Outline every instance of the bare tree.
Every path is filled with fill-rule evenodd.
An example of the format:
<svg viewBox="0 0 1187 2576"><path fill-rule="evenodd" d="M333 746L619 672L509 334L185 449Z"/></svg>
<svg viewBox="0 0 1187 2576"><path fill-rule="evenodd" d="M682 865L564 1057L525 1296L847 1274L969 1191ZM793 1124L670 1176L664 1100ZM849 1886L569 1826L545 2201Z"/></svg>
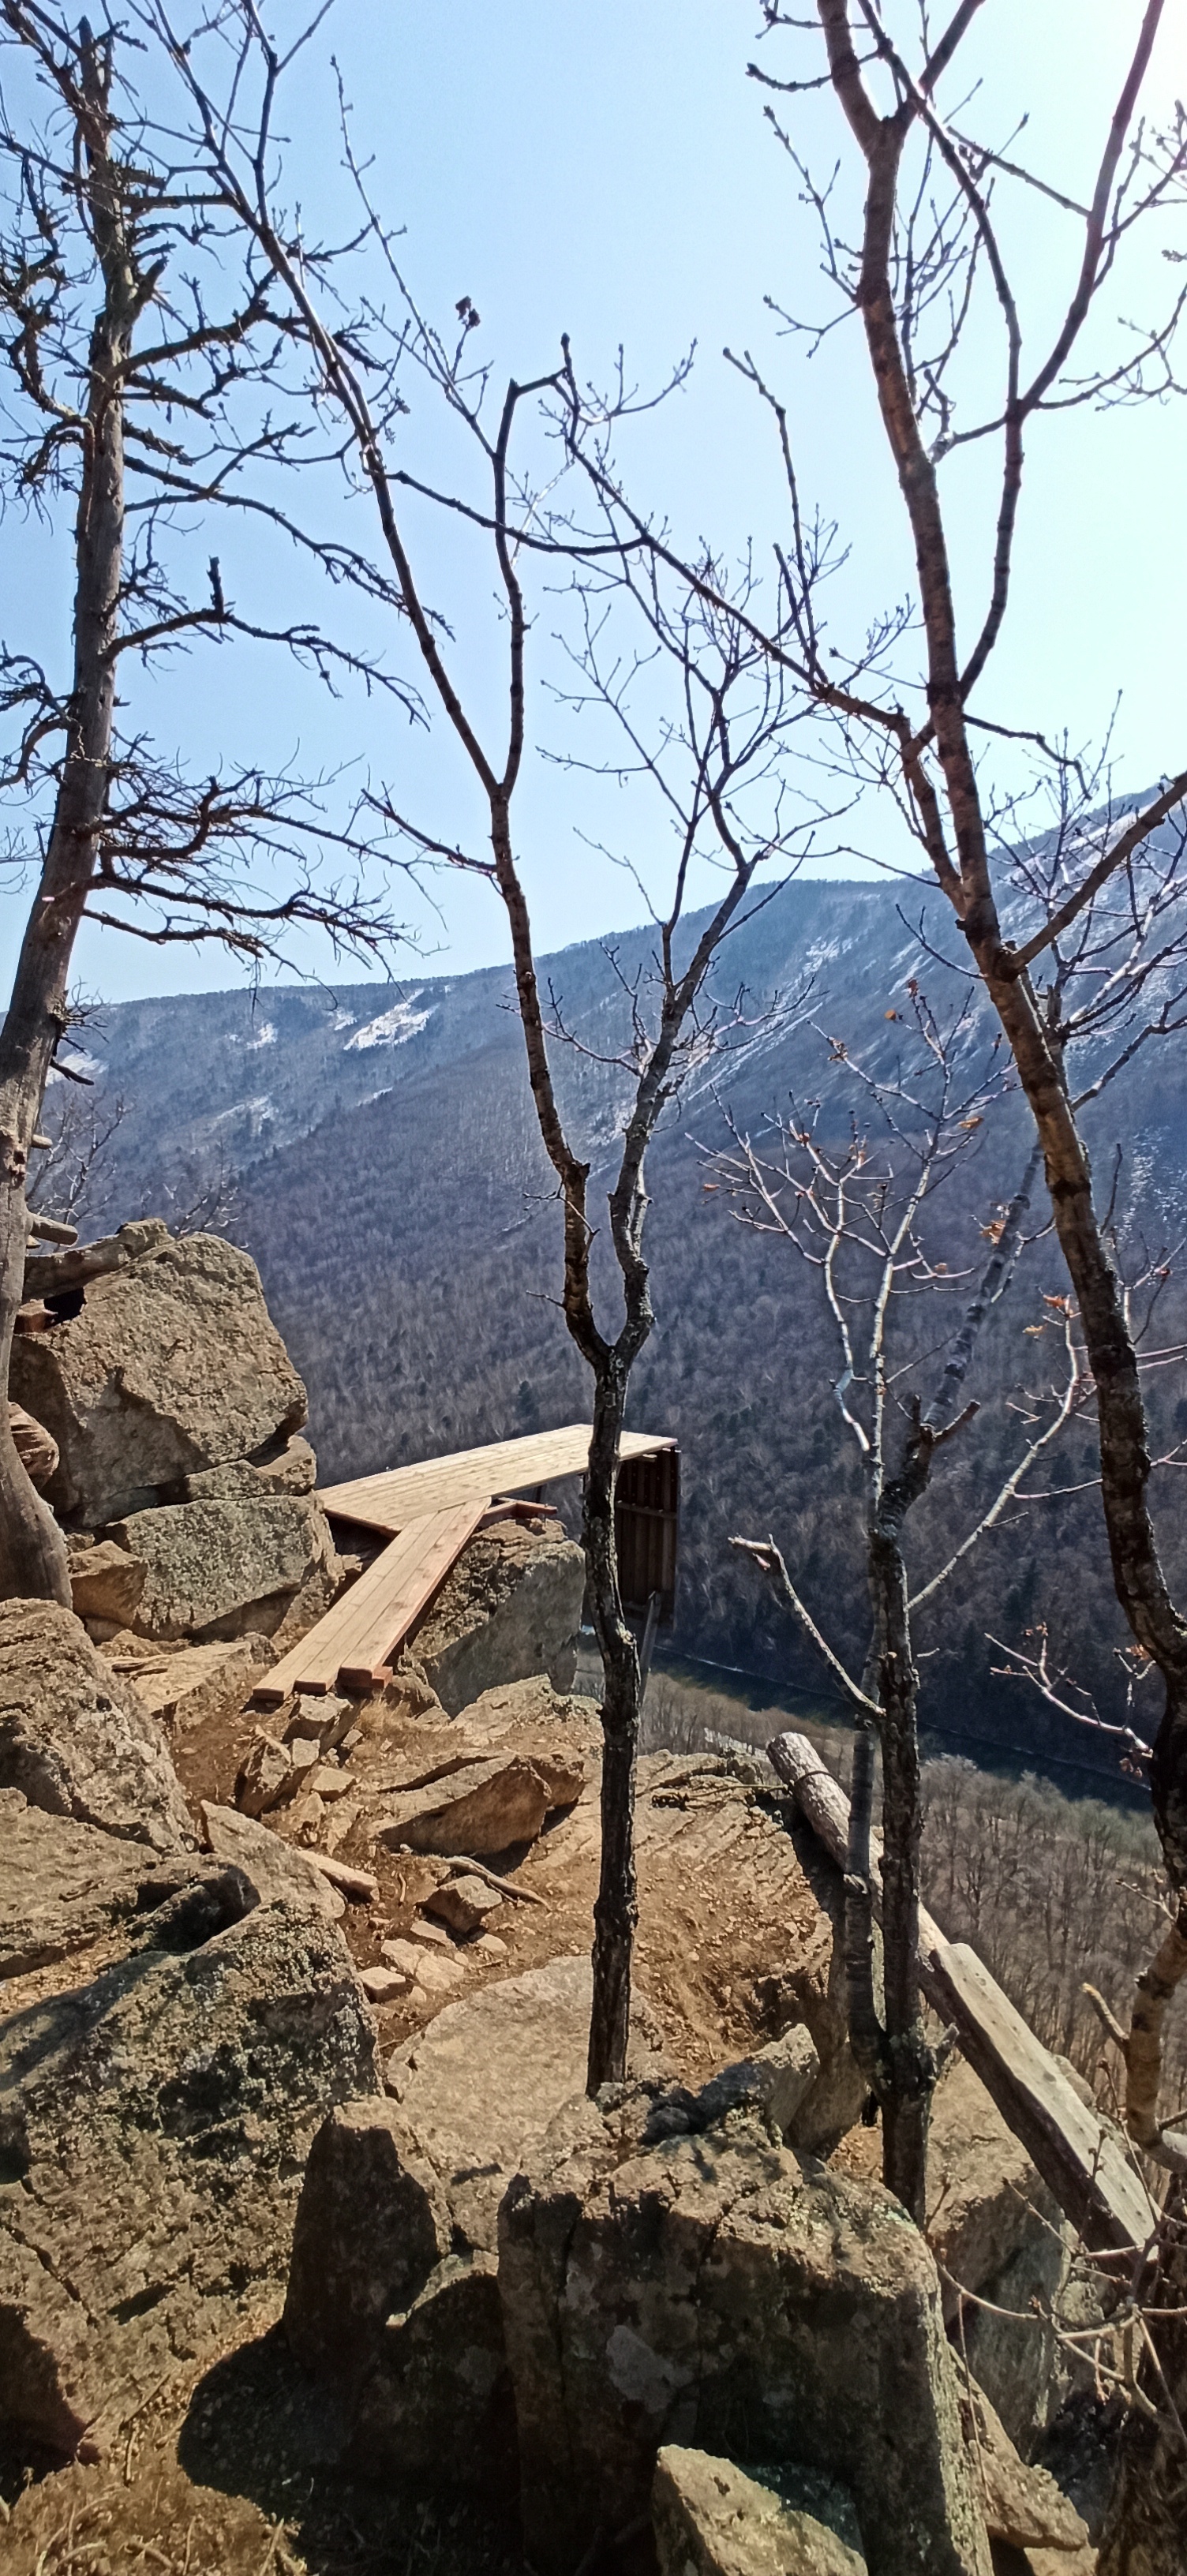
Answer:
<svg viewBox="0 0 1187 2576"><path fill-rule="evenodd" d="M1088 1389L1069 1314L1064 1320L1065 1363L1058 1382L1032 1390L1019 1457L980 1501L963 1536L952 1531L942 1564L911 1586L907 1551L909 1518L930 1487L941 1452L970 1429L980 1407L967 1389L984 1328L1009 1288L1027 1233L1040 1158L1034 1149L1012 1198L987 1227L968 1221L982 1263L954 1258L957 1232L944 1194L1002 1098L1006 1079L966 1003L942 1024L912 979L914 1043L904 1048L895 1074L875 1075L849 1045L834 1037L830 1055L859 1089L861 1116L842 1145L830 1144L825 1119L840 1117L838 1098L774 1119L758 1144L731 1124L733 1146L710 1157L743 1225L783 1240L816 1276L834 1328L839 1365L834 1387L840 1430L860 1457L872 1637L859 1681L808 1608L775 1541L732 1540L768 1573L857 1715L846 1898L845 1956L851 2045L883 2112L883 2178L921 2225L925 2209L927 2127L937 2059L925 2036L918 1984L921 1799L913 1620L1007 1511L1022 1479L1086 1401ZM885 2017L875 2008L870 1848L876 1741L883 1772Z"/></svg>
<svg viewBox="0 0 1187 2576"><path fill-rule="evenodd" d="M809 843L819 810L780 788L789 704L781 670L746 630L754 583L745 565L732 585L715 565L700 597L648 556L636 580L613 528L576 532L546 500L520 449L535 421L562 454L578 396L567 345L552 369L493 398L487 371L469 352L479 318L465 297L449 343L420 315L342 132L390 310L361 292L346 324L317 297L293 217L282 208L277 158L267 147L266 118L279 60L252 5L227 10L213 42L184 42L159 0L145 0L142 17L174 50L222 213L242 226L309 357L311 393L338 425L345 473L374 510L375 568L357 576L372 596L389 584L421 679L484 809L484 849L468 849L408 814L396 796L376 798L383 823L423 858L466 870L489 883L506 912L533 1105L562 1206L564 1322L592 1377L593 1417L582 1525L593 1617L604 1668L601 1873L595 1910L594 1985L588 2068L590 2091L625 2074L636 1903L632 1816L640 1698L640 1653L621 1606L614 1533L615 1480L632 1368L654 1325L645 1234L647 1148L687 1069L715 1043L719 1022L707 980L726 934L744 917L758 869L775 861L786 870ZM650 970L622 989L622 1034L609 1053L623 1075L608 1210L611 1266L603 1281L589 1196L590 1167L557 1070L579 1039L564 1023L563 997L541 994L513 811L531 746L528 709L534 605L525 586L534 556L575 585L574 692L626 731L625 762L657 792L674 851L670 893L657 912ZM493 580L500 610L506 714L493 741L467 702L443 619L433 611L402 514L409 493L462 519L481 541L481 582ZM478 474L474 485L426 486L398 462L392 437L408 405L404 387L430 393ZM262 100L258 144L247 150L222 102L255 81ZM707 921L686 930L691 884L709 852L722 875ZM607 625L623 600L645 621L644 645L621 656ZM674 678L677 716L657 712L648 682L654 661ZM601 412L603 438L628 406L622 397Z"/></svg>
<svg viewBox="0 0 1187 2576"><path fill-rule="evenodd" d="M367 840L309 785L240 768L195 782L128 725L122 710L133 671L208 635L276 640L331 682L349 673L386 688L379 668L305 623L277 632L238 615L212 556L206 594L196 605L168 568L178 503L199 496L247 507L251 472L301 454L304 428L273 417L268 405L285 347L266 282L211 200L185 131L158 126L126 82L131 48L82 19L77 32L37 0L1 0L0 45L10 84L0 108L0 161L5 189L0 274L9 401L0 419L0 487L6 504L57 523L74 508L73 658L64 685L15 641L0 649L0 714L9 726L0 772L7 805L3 855L35 882L0 1045L0 1382L5 1383L29 1232L27 1174L47 1079L71 1021L67 990L76 935L85 916L165 947L213 940L250 965L279 954L290 930L313 927L357 953L383 948L396 926L359 877ZM0 1591L70 1600L64 1542L18 1461L0 1405Z"/></svg>
<svg viewBox="0 0 1187 2576"><path fill-rule="evenodd" d="M1026 165L1013 136L967 130L978 107L971 38L994 27L985 0L960 0L937 37L925 9L902 42L880 0L818 0L810 17L765 0L764 32L808 53L757 69L802 192L820 220L836 313L853 313L864 336L878 416L895 469L918 578L919 660L909 668L903 629L879 655L826 653L813 611L812 563L804 561L786 409L773 401L792 492L792 539L781 559L799 625L797 667L845 762L891 794L945 897L1006 1038L1035 1125L1055 1225L1096 1391L1103 1503L1115 1588L1136 1645L1160 1672L1165 1697L1151 1764L1154 1815L1179 1915L1139 1985L1127 2048L1129 2128L1146 2154L1182 2176L1187 2147L1153 2112L1161 2011L1187 1970L1187 1622L1165 1579L1149 1504L1150 1450L1138 1361L1065 1062L1060 963L1093 901L1111 887L1124 893L1131 864L1167 818L1182 818L1187 771L1180 762L1155 793L1062 850L1062 883L1032 886L1030 919L1003 917L992 761L1012 730L973 709L1009 609L1029 437L1049 411L1178 390L1174 345L1186 297L1174 271L1166 309L1102 357L1095 337L1104 286L1118 275L1135 231L1183 214L1187 127L1181 106L1150 124L1140 107L1166 0L1134 9L1132 46L1116 102L1080 193ZM1148 2576L1179 2566L1187 2352L1173 2301L1182 2295L1181 2256L1167 2274L1180 2283L1153 2349L1160 2407L1135 2417L1101 2563L1110 2574L1141 2563ZM998 459L997 499L982 561L986 595L964 633L942 467L961 447L993 445ZM1066 295L1056 327L1032 351L1023 278L1011 270L1002 205L1014 195L1070 234ZM847 142L835 187L815 178L784 121L809 91L833 97ZM1061 781L1069 766L1040 722L1012 732ZM1001 388L985 412L978 399L996 336ZM976 348L978 367L961 374L961 353Z"/></svg>

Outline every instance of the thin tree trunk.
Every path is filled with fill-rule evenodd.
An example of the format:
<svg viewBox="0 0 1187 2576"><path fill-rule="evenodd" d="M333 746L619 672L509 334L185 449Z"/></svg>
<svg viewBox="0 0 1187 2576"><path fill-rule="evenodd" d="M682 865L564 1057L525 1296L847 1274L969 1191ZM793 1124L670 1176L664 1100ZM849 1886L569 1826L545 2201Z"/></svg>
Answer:
<svg viewBox="0 0 1187 2576"><path fill-rule="evenodd" d="M54 1051L67 1026L67 985L73 946L94 871L108 791L115 692L115 640L123 563L124 484L122 373L133 323L144 297L137 279L124 220L119 178L108 151L107 53L85 37L80 74L86 113L80 119L79 143L85 193L104 281L104 301L92 334L76 537L75 646L70 721L60 785L40 884L21 947L10 1004L0 1035L0 1389L7 1389L15 1315L22 1299L28 1228L26 1184L28 1156ZM12 1443L6 1403L0 1402L0 1595L70 1599L65 1543L49 1511L34 1492Z"/></svg>
<svg viewBox="0 0 1187 2576"><path fill-rule="evenodd" d="M922 2229L926 2212L926 2164L930 2103L935 2080L934 2055L926 2042L919 1997L920 1772L916 1716L917 1676L912 1657L905 1567L898 1541L875 1527L870 1539L871 1577L879 1597L882 1649L878 1672L878 1694L882 1709L883 1805L883 1959L888 2082L883 2097L883 2180Z"/></svg>
<svg viewBox="0 0 1187 2576"><path fill-rule="evenodd" d="M593 1992L586 2088L594 2096L601 2085L625 2080L629 2034L632 1954L638 1912L633 1837L634 1780L639 1728L640 1672L637 1644L622 1614L614 1539L614 1499L626 1382L617 1368L602 1368L596 1379L593 1426L584 1502L583 1539L589 1573L593 1619L603 1662L600 1878L594 1911Z"/></svg>

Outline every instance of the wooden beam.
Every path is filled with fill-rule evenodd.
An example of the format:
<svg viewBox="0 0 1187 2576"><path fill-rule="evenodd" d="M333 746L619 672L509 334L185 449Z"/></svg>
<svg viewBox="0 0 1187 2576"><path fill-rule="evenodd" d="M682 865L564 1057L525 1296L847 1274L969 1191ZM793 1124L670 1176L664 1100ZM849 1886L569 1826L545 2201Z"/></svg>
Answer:
<svg viewBox="0 0 1187 2576"><path fill-rule="evenodd" d="M1112 2127L1079 2097L1050 2052L1042 2046L975 1953L966 1944L951 1944L921 1905L919 1983L928 2001L945 2022L955 2024L963 2051L1062 2208L1092 2250L1144 2246L1157 2222L1157 2213L1139 2174ZM810 1826L842 1870L847 1862L849 1802L815 1748L801 1735L789 1732L772 1739L767 1755ZM882 1918L881 1835L871 1834L872 1888L875 1915Z"/></svg>
<svg viewBox="0 0 1187 2576"><path fill-rule="evenodd" d="M253 1706L274 1709L294 1692L323 1696L339 1688L364 1691L386 1678L390 1658L425 1608L483 1516L486 1497L410 1522L287 1656L260 1678L253 1693Z"/></svg>
<svg viewBox="0 0 1187 2576"><path fill-rule="evenodd" d="M586 1470L591 1432L589 1424L578 1424L417 1463L323 1489L318 1496L326 1512L392 1536L414 1519L478 1496L513 1495L522 1488L540 1486ZM622 1462L676 1446L671 1437L626 1431L619 1446Z"/></svg>

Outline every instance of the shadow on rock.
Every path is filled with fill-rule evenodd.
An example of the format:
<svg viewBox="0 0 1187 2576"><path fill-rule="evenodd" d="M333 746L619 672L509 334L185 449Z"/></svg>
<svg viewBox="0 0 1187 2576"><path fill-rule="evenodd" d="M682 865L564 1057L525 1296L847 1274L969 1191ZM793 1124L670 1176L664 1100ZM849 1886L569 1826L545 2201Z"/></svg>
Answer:
<svg viewBox="0 0 1187 2576"><path fill-rule="evenodd" d="M382 2564L388 2576L522 2576L514 2478L509 2479L506 2517L429 2497L414 2482L345 2474L336 2467L344 2431L333 2404L294 2360L280 2331L276 2328L216 2363L198 2384L179 2433L178 2462L193 2484L250 2500L273 2525L282 2525L308 2576L344 2576L371 2561Z"/></svg>

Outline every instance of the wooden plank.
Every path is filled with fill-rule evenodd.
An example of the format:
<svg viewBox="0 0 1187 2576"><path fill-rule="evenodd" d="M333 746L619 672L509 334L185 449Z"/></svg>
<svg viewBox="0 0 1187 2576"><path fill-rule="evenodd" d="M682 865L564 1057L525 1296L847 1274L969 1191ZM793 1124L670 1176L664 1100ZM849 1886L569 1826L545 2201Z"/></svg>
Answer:
<svg viewBox="0 0 1187 2576"><path fill-rule="evenodd" d="M384 1656L391 1653L453 1563L483 1515L485 1497L409 1523L299 1643L258 1681L252 1696L255 1707L276 1708L294 1691L323 1695L335 1689L344 1670L360 1667L369 1673L381 1667Z"/></svg>
<svg viewBox="0 0 1187 2576"><path fill-rule="evenodd" d="M1072 2222L1090 2247L1144 2245L1155 2227L1157 2216L1140 2176L1093 2108L1083 2102L968 1944L945 1945L932 1964L938 2009L957 2027L963 2051Z"/></svg>
<svg viewBox="0 0 1187 2576"><path fill-rule="evenodd" d="M321 1490L319 1498L327 1513L394 1535L411 1520L481 1495L487 1499L585 1472L591 1433L589 1424L575 1424L544 1434L537 1434L429 1460ZM671 1437L629 1431L621 1436L620 1457L624 1461L677 1445Z"/></svg>
<svg viewBox="0 0 1187 2576"><path fill-rule="evenodd" d="M345 1691L361 1691L387 1680L392 1656L427 1606L485 1513L488 1497L481 1496L413 1524L392 1544L391 1559L419 1533L420 1541L409 1562L397 1568L395 1588L388 1593L365 1632L339 1664L338 1682Z"/></svg>
<svg viewBox="0 0 1187 2576"><path fill-rule="evenodd" d="M973 1951L966 1944L951 1944L921 1905L919 1983L928 2001L945 2022L955 2024L963 2051L1062 2208L1091 2248L1129 2248L1146 2243L1157 2216L1140 2176L1113 2132L1079 2096ZM793 1793L802 1814L841 1868L847 1860L849 1801L807 1738L791 1732L776 1736L766 1749L775 1771ZM871 1833L872 1887L875 1915L882 1918L881 1835Z"/></svg>

